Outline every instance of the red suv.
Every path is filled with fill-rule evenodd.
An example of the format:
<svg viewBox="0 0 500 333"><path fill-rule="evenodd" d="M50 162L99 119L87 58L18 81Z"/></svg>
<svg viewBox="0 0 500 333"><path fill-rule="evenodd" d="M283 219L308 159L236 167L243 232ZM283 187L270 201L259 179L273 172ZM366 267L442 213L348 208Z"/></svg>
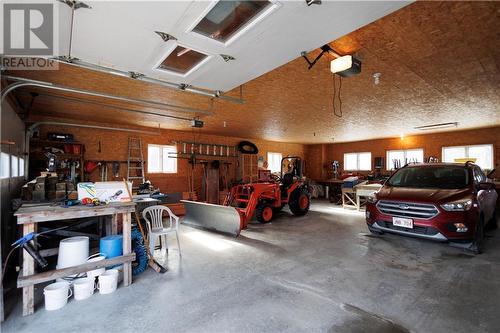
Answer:
<svg viewBox="0 0 500 333"><path fill-rule="evenodd" d="M465 164L445 163L411 164L400 169L389 178L381 189L368 199L366 214L366 219L369 230L373 233L381 234L386 232L441 241L459 242L475 253L480 253L483 247L484 229L488 223L496 227L496 206L497 196L494 183L489 182L482 170L475 164L469 162Z"/></svg>

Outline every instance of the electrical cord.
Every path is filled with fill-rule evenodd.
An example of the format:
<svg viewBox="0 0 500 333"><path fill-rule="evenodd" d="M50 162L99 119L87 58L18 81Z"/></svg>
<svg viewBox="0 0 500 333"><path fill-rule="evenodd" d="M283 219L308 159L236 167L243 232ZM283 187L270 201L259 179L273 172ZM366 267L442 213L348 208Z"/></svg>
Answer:
<svg viewBox="0 0 500 333"><path fill-rule="evenodd" d="M15 250L21 246L22 245L18 244L11 249L7 256L2 268L1 281L2 285L8 263L11 256ZM54 229L50 229L39 233L38 232L36 236L38 237L41 235L55 231L67 228L68 228L72 225L68 225L66 226L61 227Z"/></svg>
<svg viewBox="0 0 500 333"><path fill-rule="evenodd" d="M16 245L18 246L13 247L8 254L5 261L3 266L2 269L1 282L3 285L3 281L5 274L7 265L9 260L11 256L14 251L15 250L20 247L20 245Z"/></svg>
<svg viewBox="0 0 500 333"><path fill-rule="evenodd" d="M340 118L343 116L342 109L341 88L342 90L342 78L343 77L339 76L339 86L338 93L339 107L339 111L337 112L336 104L337 90L336 85L335 74L333 74L333 101L332 99L333 111L334 115Z"/></svg>

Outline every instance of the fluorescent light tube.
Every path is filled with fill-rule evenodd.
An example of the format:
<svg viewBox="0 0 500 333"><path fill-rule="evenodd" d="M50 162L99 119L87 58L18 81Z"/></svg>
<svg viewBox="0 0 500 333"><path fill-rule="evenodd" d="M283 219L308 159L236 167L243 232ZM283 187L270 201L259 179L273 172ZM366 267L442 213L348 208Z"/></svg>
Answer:
<svg viewBox="0 0 500 333"><path fill-rule="evenodd" d="M443 123L427 125L414 127L414 129L423 130L441 129L443 128L456 127L458 126L458 122L449 122L447 123Z"/></svg>

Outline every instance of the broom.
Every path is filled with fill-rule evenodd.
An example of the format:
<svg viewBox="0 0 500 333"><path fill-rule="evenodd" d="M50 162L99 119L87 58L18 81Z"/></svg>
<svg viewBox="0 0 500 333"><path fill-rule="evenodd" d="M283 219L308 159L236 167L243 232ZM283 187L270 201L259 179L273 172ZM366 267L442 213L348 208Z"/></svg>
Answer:
<svg viewBox="0 0 500 333"><path fill-rule="evenodd" d="M148 265L157 272L162 274L168 271L169 270L165 268L158 263L154 258L150 251L149 246L145 246L148 257ZM147 239L141 224L140 222L140 218L137 212L134 209L134 213L137 225L144 241L146 243ZM131 202L133 201L132 196L132 194L128 186L128 182L123 177L123 181L127 190Z"/></svg>

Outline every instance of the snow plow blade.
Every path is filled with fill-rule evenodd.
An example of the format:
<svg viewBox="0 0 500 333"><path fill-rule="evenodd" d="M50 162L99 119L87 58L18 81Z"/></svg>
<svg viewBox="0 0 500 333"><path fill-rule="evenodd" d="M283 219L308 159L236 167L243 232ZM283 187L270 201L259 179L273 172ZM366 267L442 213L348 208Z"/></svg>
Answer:
<svg viewBox="0 0 500 333"><path fill-rule="evenodd" d="M240 233L241 229L241 218L239 212L235 207L211 204L186 200L181 200L185 207L186 211L183 223L195 227L227 234L237 237Z"/></svg>

